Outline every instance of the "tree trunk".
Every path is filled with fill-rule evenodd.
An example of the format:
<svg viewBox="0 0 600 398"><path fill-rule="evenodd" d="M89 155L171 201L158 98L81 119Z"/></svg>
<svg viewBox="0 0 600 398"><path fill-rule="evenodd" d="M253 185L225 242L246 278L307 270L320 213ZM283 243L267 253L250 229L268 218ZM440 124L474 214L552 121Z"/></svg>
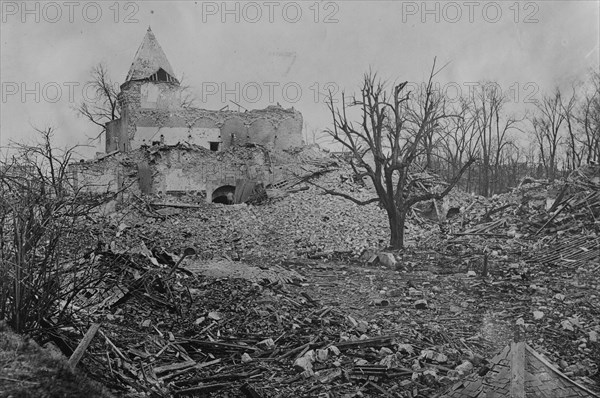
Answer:
<svg viewBox="0 0 600 398"><path fill-rule="evenodd" d="M392 250L398 250L403 248L404 244L404 236L405 216L405 212L397 211L394 209L387 210L390 229L390 246Z"/></svg>

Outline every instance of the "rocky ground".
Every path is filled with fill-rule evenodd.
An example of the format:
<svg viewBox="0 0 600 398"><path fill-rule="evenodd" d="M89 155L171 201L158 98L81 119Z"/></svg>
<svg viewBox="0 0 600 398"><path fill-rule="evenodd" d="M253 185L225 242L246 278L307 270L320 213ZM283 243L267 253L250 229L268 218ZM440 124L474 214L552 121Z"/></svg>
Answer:
<svg viewBox="0 0 600 398"><path fill-rule="evenodd" d="M320 194L316 186L261 205L211 205L195 197L137 199L109 217L97 218L85 237L77 237L78 247L96 248L77 258L81 267L93 267L105 275L102 284L84 291L73 305L77 322L71 329L55 332L73 348L93 322L102 324L79 366L118 396L286 397L430 397L469 374L485 371L489 359L511 341L516 329L522 330L526 341L570 377L592 390L600 391L599 365L600 297L598 218L600 199L593 169L574 174L568 185L531 182L510 193L487 199L456 193L438 207L442 220L432 221L428 211L411 213L406 250L379 256L387 242L387 220L378 205L359 207L340 198ZM345 171L334 171L314 181L317 185L332 186L365 198L370 195L369 188L353 183ZM197 254L184 259L175 271L171 271L187 248L194 248ZM446 221L445 214L450 207L460 207L462 212Z"/></svg>

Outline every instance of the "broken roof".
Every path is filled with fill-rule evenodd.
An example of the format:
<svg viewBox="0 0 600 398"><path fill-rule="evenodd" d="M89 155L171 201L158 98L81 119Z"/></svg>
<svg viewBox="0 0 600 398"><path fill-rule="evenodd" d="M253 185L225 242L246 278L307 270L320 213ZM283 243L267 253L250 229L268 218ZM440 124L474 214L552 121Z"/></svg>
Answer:
<svg viewBox="0 0 600 398"><path fill-rule="evenodd" d="M165 54L150 27L149 27L143 40L135 55L134 60L131 66L125 81L148 79L157 72L162 69L176 81L174 72Z"/></svg>
<svg viewBox="0 0 600 398"><path fill-rule="evenodd" d="M524 398L531 397L546 398L597 397L599 396L569 378L536 351L524 342L508 344L501 353L494 357L487 373L483 376L474 375L454 385L440 398L481 398L494 397L499 398L503 397Z"/></svg>

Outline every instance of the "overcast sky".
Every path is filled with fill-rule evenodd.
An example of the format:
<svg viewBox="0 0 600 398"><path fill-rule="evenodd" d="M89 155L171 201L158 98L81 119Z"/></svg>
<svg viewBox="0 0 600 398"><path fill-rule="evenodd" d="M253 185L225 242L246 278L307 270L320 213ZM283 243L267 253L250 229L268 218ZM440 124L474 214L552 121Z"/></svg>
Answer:
<svg viewBox="0 0 600 398"><path fill-rule="evenodd" d="M31 138L33 127L55 127L58 145L84 143L98 133L98 129L76 115L72 109L85 95L83 89L92 67L101 62L107 66L114 81L122 84L147 28L151 27L177 75L193 88L201 108L218 109L226 105L237 110L232 100L249 109L275 104L300 110L309 129L322 129L328 127L329 117L322 94L328 89L355 91L364 72L371 68L387 79L420 82L426 78L434 57L441 63L451 62L438 77L451 98L459 88L466 94L472 81L495 80L512 97L516 107L525 106L524 102L556 86L567 87L575 80L585 78L590 68L599 68L600 1L470 1L335 1L263 2L155 1L133 2L26 2L2 1L0 70L2 87L0 131L0 145ZM95 150L86 151L91 157Z"/></svg>

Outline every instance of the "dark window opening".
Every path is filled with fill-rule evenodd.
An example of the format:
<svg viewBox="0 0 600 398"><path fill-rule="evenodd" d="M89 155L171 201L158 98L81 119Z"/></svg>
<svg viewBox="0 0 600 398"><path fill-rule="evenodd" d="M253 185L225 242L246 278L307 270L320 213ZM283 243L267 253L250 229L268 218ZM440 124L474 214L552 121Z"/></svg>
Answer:
<svg viewBox="0 0 600 398"><path fill-rule="evenodd" d="M212 151L218 151L219 149L219 142L209 142L211 152Z"/></svg>
<svg viewBox="0 0 600 398"><path fill-rule="evenodd" d="M217 188L212 194L212 203L219 203L229 205L233 204L234 202L235 186L228 185Z"/></svg>
<svg viewBox="0 0 600 398"><path fill-rule="evenodd" d="M177 83L177 80L167 73L164 69L160 68L159 69L159 70L148 78L151 81L161 81L173 83Z"/></svg>

